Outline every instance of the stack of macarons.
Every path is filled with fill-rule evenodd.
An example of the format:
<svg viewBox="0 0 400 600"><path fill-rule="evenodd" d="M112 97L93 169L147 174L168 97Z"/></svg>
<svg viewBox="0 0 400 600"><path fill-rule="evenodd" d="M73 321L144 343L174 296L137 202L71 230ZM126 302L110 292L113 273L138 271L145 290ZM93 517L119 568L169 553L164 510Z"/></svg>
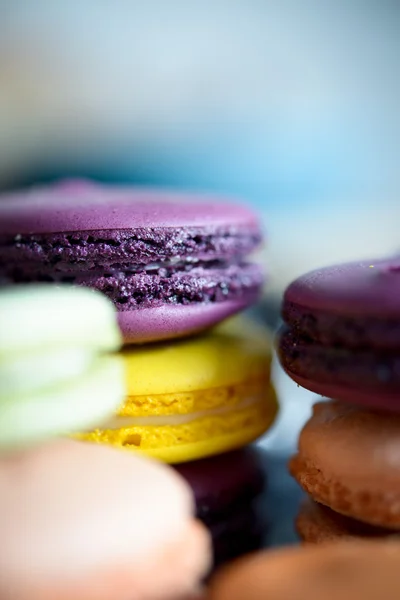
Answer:
<svg viewBox="0 0 400 600"><path fill-rule="evenodd" d="M263 434L273 422L277 411L276 397L270 381L271 346L267 332L238 313L254 304L262 293L264 280L262 267L249 258L262 243L262 233L256 217L245 207L218 199L166 192L98 185L83 181L67 181L52 186L6 195L0 204L0 277L9 284L66 283L104 293L115 306L125 346L121 354L124 362L127 395L113 415L94 426L83 427L76 435L78 439L118 447L174 464L186 463L181 471L197 492L200 517L205 515L201 506L209 504L217 515L229 505L236 510L246 501L250 511L261 489L261 475L244 499L242 492L243 481L249 482L249 473L259 473L260 455L242 449ZM253 532L243 518L242 533ZM223 460L213 461L213 456L226 454ZM216 480L221 484L221 494L216 494Z"/></svg>
<svg viewBox="0 0 400 600"><path fill-rule="evenodd" d="M300 434L298 452L290 462L291 473L310 497L300 511L297 522L298 531L304 541L318 543L328 540L397 535L400 529L400 262L394 258L341 265L318 270L301 277L289 286L284 296L283 311L284 325L279 334L279 356L284 369L296 383L329 399L317 403L310 418Z"/></svg>
<svg viewBox="0 0 400 600"><path fill-rule="evenodd" d="M0 597L4 600L110 600L119 597L174 599L196 592L210 567L210 542L208 533L195 517L193 495L188 484L168 466L104 446L87 444L69 439L55 439L108 420L125 398L124 360L116 353L122 342L113 304L100 292L64 285L58 286L33 284L5 287L0 292L0 526L3 544L0 553Z"/></svg>

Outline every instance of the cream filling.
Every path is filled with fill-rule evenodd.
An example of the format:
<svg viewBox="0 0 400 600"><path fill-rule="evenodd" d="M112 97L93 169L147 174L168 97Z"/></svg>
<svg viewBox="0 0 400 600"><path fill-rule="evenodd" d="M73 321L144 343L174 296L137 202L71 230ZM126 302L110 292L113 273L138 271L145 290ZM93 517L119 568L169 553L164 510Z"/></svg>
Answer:
<svg viewBox="0 0 400 600"><path fill-rule="evenodd" d="M163 415L136 417L130 417L116 416L112 417L104 423L102 423L101 429L106 430L117 430L121 428L127 428L137 426L175 426L185 424L196 420L218 415L222 415L231 413L245 409L264 401L266 397L265 391L242 399L239 403L232 406L224 406L202 411L181 415Z"/></svg>

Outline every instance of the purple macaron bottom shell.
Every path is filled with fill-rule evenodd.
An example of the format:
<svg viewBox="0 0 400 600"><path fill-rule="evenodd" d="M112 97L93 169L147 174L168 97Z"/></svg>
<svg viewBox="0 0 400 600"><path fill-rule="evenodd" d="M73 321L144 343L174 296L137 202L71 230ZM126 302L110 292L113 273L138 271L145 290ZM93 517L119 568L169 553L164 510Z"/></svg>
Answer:
<svg viewBox="0 0 400 600"><path fill-rule="evenodd" d="M204 303L181 305L165 304L157 307L118 312L118 322L126 344L136 344L159 341L188 336L213 326L227 318L247 308L252 300L245 295L242 300L235 300L218 303Z"/></svg>
<svg viewBox="0 0 400 600"><path fill-rule="evenodd" d="M376 409L390 410L400 412L400 354L376 352L370 350L362 352L342 347L325 346L303 338L285 326L280 329L278 340L278 353L281 364L289 377L299 385L317 394L336 400Z"/></svg>

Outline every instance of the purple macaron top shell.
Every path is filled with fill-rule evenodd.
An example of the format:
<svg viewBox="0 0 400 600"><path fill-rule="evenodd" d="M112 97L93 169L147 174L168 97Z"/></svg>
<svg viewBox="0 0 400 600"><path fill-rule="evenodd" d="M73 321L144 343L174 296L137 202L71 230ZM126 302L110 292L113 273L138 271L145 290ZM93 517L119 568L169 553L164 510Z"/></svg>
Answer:
<svg viewBox="0 0 400 600"><path fill-rule="evenodd" d="M48 233L86 231L114 229L221 226L253 226L258 229L257 220L252 212L245 207L213 197L147 189L105 186L85 181L66 180L52 186L42 187L35 187L28 191L14 192L3 196L0 201L0 234Z"/></svg>
<svg viewBox="0 0 400 600"><path fill-rule="evenodd" d="M358 262L329 267L313 271L295 280L287 289L284 296L284 313L288 306L294 306L303 312L308 311L317 311L346 316L383 318L400 318L400 257L382 260Z"/></svg>

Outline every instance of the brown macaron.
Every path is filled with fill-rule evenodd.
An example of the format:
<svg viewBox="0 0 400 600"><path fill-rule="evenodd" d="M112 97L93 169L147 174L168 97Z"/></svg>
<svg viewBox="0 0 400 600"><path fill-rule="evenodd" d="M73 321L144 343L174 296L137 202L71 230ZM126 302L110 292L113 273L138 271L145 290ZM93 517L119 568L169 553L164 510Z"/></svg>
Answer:
<svg viewBox="0 0 400 600"><path fill-rule="evenodd" d="M369 538L379 538L393 536L399 533L383 528L379 528L345 516L335 512L327 507L315 502L308 497L302 504L296 519L296 530L302 541L306 543L320 544L332 541L346 541Z"/></svg>
<svg viewBox="0 0 400 600"><path fill-rule="evenodd" d="M207 600L384 600L398 600L400 596L400 543L392 541L359 541L337 543L315 546L311 545L252 555L231 565L217 574L211 583Z"/></svg>
<svg viewBox="0 0 400 600"><path fill-rule="evenodd" d="M400 530L400 415L365 409L331 400L314 405L313 414L300 433L297 455L292 458L289 467L291 473L305 491L316 501L329 507L334 511L369 524L394 530Z"/></svg>

